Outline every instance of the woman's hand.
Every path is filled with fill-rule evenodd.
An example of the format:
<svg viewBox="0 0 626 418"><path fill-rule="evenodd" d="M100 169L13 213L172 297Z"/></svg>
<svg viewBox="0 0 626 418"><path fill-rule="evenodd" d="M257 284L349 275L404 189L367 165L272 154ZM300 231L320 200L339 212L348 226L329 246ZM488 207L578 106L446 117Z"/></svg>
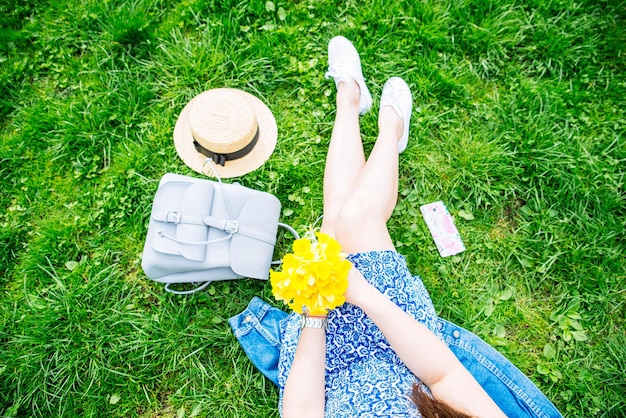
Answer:
<svg viewBox="0 0 626 418"><path fill-rule="evenodd" d="M402 361L430 390L434 397L461 411L467 412L474 416L504 417L503 413L479 384L454 355L447 345L425 326L400 308L391 300L372 285L368 283L361 273L353 267L348 274L349 285L345 295L347 301L361 308L380 330L391 347Z"/></svg>
<svg viewBox="0 0 626 418"><path fill-rule="evenodd" d="M362 274L353 266L348 275L348 288L345 294L346 301L354 305L359 306L370 297L372 291L378 291L370 284L369 284Z"/></svg>
<svg viewBox="0 0 626 418"><path fill-rule="evenodd" d="M324 329L304 327L301 332L293 362L284 388L282 417L287 418L320 418L324 417L325 401L325 366L326 344L326 334Z"/></svg>

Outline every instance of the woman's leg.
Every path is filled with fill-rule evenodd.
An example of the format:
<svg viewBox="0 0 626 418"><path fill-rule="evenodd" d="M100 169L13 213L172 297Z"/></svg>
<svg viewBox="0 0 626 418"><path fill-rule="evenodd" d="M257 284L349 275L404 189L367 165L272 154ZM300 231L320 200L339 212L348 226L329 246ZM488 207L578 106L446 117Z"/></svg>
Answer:
<svg viewBox="0 0 626 418"><path fill-rule="evenodd" d="M398 141L402 132L402 121L391 107L387 106L381 110L379 118L379 134L371 154L361 172L352 192L341 209L335 229L336 236L344 251L349 253L380 250L394 250L394 246L388 231L386 224L392 213L397 201L398 183Z"/></svg>
<svg viewBox="0 0 626 418"><path fill-rule="evenodd" d="M404 81L394 78L386 83L383 93L378 123L379 127L379 134L373 150L358 178L352 192L340 211L335 228L336 237L345 251L351 253L378 250L395 250L386 224L392 213L397 202L398 184L398 155L406 146L412 103L410 90Z"/></svg>
<svg viewBox="0 0 626 418"><path fill-rule="evenodd" d="M365 163L365 158L360 134L359 121L359 115L365 113L371 108L372 99L363 76L359 54L353 44L341 35L330 40L328 47L328 57L329 67L325 77L334 79L337 89L337 111L327 157L324 175L324 217L321 230L334 237L337 217L341 208L350 194Z"/></svg>
<svg viewBox="0 0 626 418"><path fill-rule="evenodd" d="M354 81L347 81L338 83L337 90L337 111L326 161L324 175L324 215L321 230L334 237L336 221L340 211L352 191L365 164L365 157L360 133L359 120L359 106L360 90L358 84Z"/></svg>

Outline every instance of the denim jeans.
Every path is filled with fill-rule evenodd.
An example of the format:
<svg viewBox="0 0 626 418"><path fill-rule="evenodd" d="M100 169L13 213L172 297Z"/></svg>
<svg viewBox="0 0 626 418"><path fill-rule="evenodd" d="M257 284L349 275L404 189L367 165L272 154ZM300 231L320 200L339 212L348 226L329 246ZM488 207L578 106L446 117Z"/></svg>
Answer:
<svg viewBox="0 0 626 418"><path fill-rule="evenodd" d="M508 417L562 417L557 409L527 377L508 360L476 335L450 322L439 318L437 325L450 349ZM245 352L256 367L273 382L278 385L277 377L281 335L280 328L280 321L287 317L286 313L269 305L258 297L254 297L248 306L243 312L229 319L229 324Z"/></svg>

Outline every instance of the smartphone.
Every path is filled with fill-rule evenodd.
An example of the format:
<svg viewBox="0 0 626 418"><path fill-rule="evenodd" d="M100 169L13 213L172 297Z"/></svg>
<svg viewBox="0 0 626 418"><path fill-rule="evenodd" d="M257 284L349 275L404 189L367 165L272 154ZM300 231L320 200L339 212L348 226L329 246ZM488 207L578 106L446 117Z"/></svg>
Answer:
<svg viewBox="0 0 626 418"><path fill-rule="evenodd" d="M419 207L422 214L439 252L442 257L448 257L463 252L466 248L454 223L454 221L443 201L436 202L427 204Z"/></svg>

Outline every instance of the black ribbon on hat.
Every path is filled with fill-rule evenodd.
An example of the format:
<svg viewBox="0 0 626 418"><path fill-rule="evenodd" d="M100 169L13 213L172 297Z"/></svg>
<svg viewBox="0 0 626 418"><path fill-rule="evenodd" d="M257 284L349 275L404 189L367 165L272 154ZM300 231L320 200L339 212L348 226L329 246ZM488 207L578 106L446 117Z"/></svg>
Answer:
<svg viewBox="0 0 626 418"><path fill-rule="evenodd" d="M217 153L208 149L204 147L194 138L193 143L196 151L207 157L212 159L215 163L221 166L224 166L226 162L238 159L243 157L250 153L255 146L258 141L259 137L259 131L258 126L256 132L250 143L243 148L237 151L229 153Z"/></svg>

